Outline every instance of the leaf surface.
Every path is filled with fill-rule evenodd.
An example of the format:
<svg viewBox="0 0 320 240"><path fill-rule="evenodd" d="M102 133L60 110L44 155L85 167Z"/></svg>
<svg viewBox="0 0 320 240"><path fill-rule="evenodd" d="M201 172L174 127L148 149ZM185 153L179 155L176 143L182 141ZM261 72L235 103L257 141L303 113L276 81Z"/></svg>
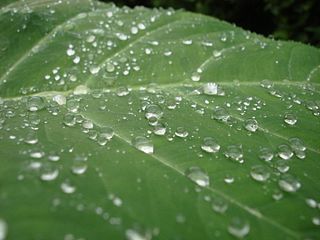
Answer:
<svg viewBox="0 0 320 240"><path fill-rule="evenodd" d="M320 235L320 188L319 165L320 143L319 100L320 54L318 49L298 43L276 41L259 36L213 18L182 11L139 8L129 9L87 0L65 1L52 1L27 0L16 2L4 1L0 13L0 151L1 160L0 177L0 231L9 239L232 239L318 239ZM210 144L204 145L206 137L213 137L215 145Z"/></svg>

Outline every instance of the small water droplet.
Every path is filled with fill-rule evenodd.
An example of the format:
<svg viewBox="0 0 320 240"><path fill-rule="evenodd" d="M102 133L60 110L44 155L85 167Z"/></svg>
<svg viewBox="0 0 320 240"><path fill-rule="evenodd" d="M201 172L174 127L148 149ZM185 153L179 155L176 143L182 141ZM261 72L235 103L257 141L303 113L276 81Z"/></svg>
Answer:
<svg viewBox="0 0 320 240"><path fill-rule="evenodd" d="M279 187L283 190L287 192L296 192L301 186L301 184L296 178L289 174L285 174L281 176L278 182Z"/></svg>
<svg viewBox="0 0 320 240"><path fill-rule="evenodd" d="M289 160L293 155L293 153L291 149L288 145L284 144L280 145L279 145L278 149L278 153L279 157L285 160Z"/></svg>
<svg viewBox="0 0 320 240"><path fill-rule="evenodd" d="M285 172L289 171L290 167L287 163L287 161L282 159L278 159L280 160L277 160L275 166L278 171L282 173L287 173Z"/></svg>
<svg viewBox="0 0 320 240"><path fill-rule="evenodd" d="M294 114L290 113L286 113L284 117L284 122L288 124L289 125L294 125L296 124L298 119L297 118Z"/></svg>
<svg viewBox="0 0 320 240"><path fill-rule="evenodd" d="M212 198L212 208L215 212L220 213L225 213L228 208L228 204L227 203L223 198L216 196Z"/></svg>
<svg viewBox="0 0 320 240"><path fill-rule="evenodd" d="M222 52L217 50L214 50L213 52L213 56L216 58L218 58L222 56Z"/></svg>
<svg viewBox="0 0 320 240"><path fill-rule="evenodd" d="M273 159L274 155L271 149L266 147L264 147L260 149L259 154L259 158L265 161L271 161Z"/></svg>
<svg viewBox="0 0 320 240"><path fill-rule="evenodd" d="M118 88L116 92L117 96L121 97L126 96L130 93L129 89L125 86L122 86Z"/></svg>
<svg viewBox="0 0 320 240"><path fill-rule="evenodd" d="M51 181L55 180L58 176L59 175L59 171L55 166L47 164L46 164L41 167L41 172L40 179L44 181Z"/></svg>
<svg viewBox="0 0 320 240"><path fill-rule="evenodd" d="M226 157L239 162L242 163L243 163L243 155L242 146L240 145L229 145L231 146L227 146L227 148L224 154Z"/></svg>
<svg viewBox="0 0 320 240"><path fill-rule="evenodd" d="M204 138L202 146L201 144L201 149L206 152L211 153L215 153L219 151L220 150L220 146L214 138L210 137L206 137L207 138Z"/></svg>
<svg viewBox="0 0 320 240"><path fill-rule="evenodd" d="M45 103L43 98L38 96L32 96L34 97L29 97L26 104L27 109L32 112L38 111L44 108L45 107Z"/></svg>
<svg viewBox="0 0 320 240"><path fill-rule="evenodd" d="M248 222L245 220L238 217L236 217L232 219L228 227L228 231L229 233L237 238L242 238L249 234L250 230L250 226Z"/></svg>
<svg viewBox="0 0 320 240"><path fill-rule="evenodd" d="M109 61L106 65L106 68L107 72L111 73L115 71L115 66L110 62Z"/></svg>
<svg viewBox="0 0 320 240"><path fill-rule="evenodd" d="M68 113L64 115L63 122L65 125L71 127L75 125L76 123L76 118L74 114L72 113Z"/></svg>
<svg viewBox="0 0 320 240"><path fill-rule="evenodd" d="M306 147L301 139L297 138L290 138L289 141L291 148L296 151L305 151L306 149Z"/></svg>
<svg viewBox="0 0 320 240"><path fill-rule="evenodd" d="M155 135L161 136L165 135L166 131L166 127L165 124L159 123L157 123L154 127L153 131Z"/></svg>
<svg viewBox="0 0 320 240"><path fill-rule="evenodd" d="M5 240L7 235L8 227L8 226L5 220L0 218L0 240Z"/></svg>
<svg viewBox="0 0 320 240"><path fill-rule="evenodd" d="M230 115L226 109L222 107L215 107L217 108L213 109L213 116L212 114L213 119L220 121L226 122L230 119Z"/></svg>
<svg viewBox="0 0 320 240"><path fill-rule="evenodd" d="M270 172L268 168L262 165L256 165L251 168L251 170L250 174L253 179L260 182L264 182L268 180L270 176Z"/></svg>
<svg viewBox="0 0 320 240"><path fill-rule="evenodd" d="M100 66L93 65L89 67L91 68L89 69L91 74L95 75L95 74L99 73L100 69Z"/></svg>
<svg viewBox="0 0 320 240"><path fill-rule="evenodd" d="M177 127L176 132L175 130L175 135L181 138L184 138L188 136L189 134L187 130L183 127Z"/></svg>
<svg viewBox="0 0 320 240"><path fill-rule="evenodd" d="M258 123L255 119L251 118L252 119L247 119L245 122L245 129L251 132L256 132L256 131L258 128Z"/></svg>
<svg viewBox="0 0 320 240"><path fill-rule="evenodd" d="M206 187L209 186L210 182L209 176L200 168L195 166L188 168L185 173L185 174L187 177L198 185L202 187Z"/></svg>
<svg viewBox="0 0 320 240"><path fill-rule="evenodd" d="M76 191L76 187L69 182L71 181L64 181L60 186L62 191L67 194L71 194L75 192Z"/></svg>
<svg viewBox="0 0 320 240"><path fill-rule="evenodd" d="M200 80L201 76L200 75L198 72L194 72L193 74L192 72L191 80L195 82L201 81Z"/></svg>
<svg viewBox="0 0 320 240"><path fill-rule="evenodd" d="M317 226L320 226L320 216L317 216L312 218L312 223Z"/></svg>
<svg viewBox="0 0 320 240"><path fill-rule="evenodd" d="M84 174L87 170L88 167L87 162L87 157L82 155L77 155L73 160L73 165L72 163L71 169L72 173L77 174L75 175L80 175Z"/></svg>
<svg viewBox="0 0 320 240"><path fill-rule="evenodd" d="M145 111L145 116L147 120L148 118L148 120L152 118L158 119L157 120L161 118L163 114L163 111L160 106L152 104L153 105L150 105L146 106Z"/></svg>
<svg viewBox="0 0 320 240"><path fill-rule="evenodd" d="M133 146L137 149L147 154L153 154L154 150L154 147L152 141L145 137L141 136L136 136L132 141Z"/></svg>
<svg viewBox="0 0 320 240"><path fill-rule="evenodd" d="M52 100L58 104L59 105L65 105L66 103L66 97L63 95L59 94L54 96L53 96Z"/></svg>

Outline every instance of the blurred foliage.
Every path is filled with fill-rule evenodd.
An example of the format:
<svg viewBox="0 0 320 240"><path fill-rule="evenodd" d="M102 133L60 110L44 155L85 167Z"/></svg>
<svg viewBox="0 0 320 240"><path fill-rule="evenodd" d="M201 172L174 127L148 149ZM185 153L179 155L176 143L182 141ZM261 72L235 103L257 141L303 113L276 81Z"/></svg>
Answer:
<svg viewBox="0 0 320 240"><path fill-rule="evenodd" d="M171 7L177 9L183 8L190 11L204 13L233 23L244 28L267 36L271 35L278 39L288 40L289 39L312 44L320 47L320 0L116 0L115 3L120 6L125 5L132 7L142 5L148 7L160 7L167 8ZM108 0L102 0L106 2L111 2Z"/></svg>

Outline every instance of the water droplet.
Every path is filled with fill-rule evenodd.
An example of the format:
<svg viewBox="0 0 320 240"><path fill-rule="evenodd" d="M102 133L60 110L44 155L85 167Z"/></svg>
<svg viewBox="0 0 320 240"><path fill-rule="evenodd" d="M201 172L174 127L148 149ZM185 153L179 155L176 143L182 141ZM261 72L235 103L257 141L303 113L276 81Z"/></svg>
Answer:
<svg viewBox="0 0 320 240"><path fill-rule="evenodd" d="M258 128L258 122L254 119L247 119L245 122L245 129L251 132L256 132L256 131Z"/></svg>
<svg viewBox="0 0 320 240"><path fill-rule="evenodd" d="M75 50L72 48L68 48L66 52L68 56L73 56L75 54Z"/></svg>
<svg viewBox="0 0 320 240"><path fill-rule="evenodd" d="M181 138L184 138L188 136L189 134L184 127L177 127L176 132L175 130L175 135Z"/></svg>
<svg viewBox="0 0 320 240"><path fill-rule="evenodd" d="M128 88L124 86L122 86L118 88L116 92L117 96L121 97L123 96L127 96L130 92Z"/></svg>
<svg viewBox="0 0 320 240"><path fill-rule="evenodd" d="M211 153L215 153L219 151L220 150L220 146L216 141L214 138L210 137L205 137L207 138L204 138L202 146L201 144L201 149L206 152Z"/></svg>
<svg viewBox="0 0 320 240"><path fill-rule="evenodd" d="M312 223L317 226L320 226L320 216L317 216L312 218Z"/></svg>
<svg viewBox="0 0 320 240"><path fill-rule="evenodd" d="M218 93L218 85L215 83L207 83L203 85L203 90L204 94L209 95L217 95Z"/></svg>
<svg viewBox="0 0 320 240"><path fill-rule="evenodd" d="M63 122L65 125L71 127L75 125L76 123L76 118L74 114L72 113L68 113L64 115Z"/></svg>
<svg viewBox="0 0 320 240"><path fill-rule="evenodd" d="M250 174L253 179L260 182L264 182L268 180L270 176L270 172L268 168L262 165L256 165L251 168L251 170Z"/></svg>
<svg viewBox="0 0 320 240"><path fill-rule="evenodd" d="M55 166L47 164L46 164L41 167L41 172L40 179L44 181L51 181L55 180L58 176L59 175L59 171Z"/></svg>
<svg viewBox="0 0 320 240"><path fill-rule="evenodd" d="M152 234L148 233L143 234L138 232L138 231L131 229L127 229L125 233L126 235L126 239L129 240L151 240L151 235Z"/></svg>
<svg viewBox="0 0 320 240"><path fill-rule="evenodd" d="M218 58L222 56L222 52L217 50L214 50L213 52L213 56L216 58Z"/></svg>
<svg viewBox="0 0 320 240"><path fill-rule="evenodd" d="M90 120L84 120L82 124L82 127L87 130L89 129L93 129L94 127L94 125L92 121Z"/></svg>
<svg viewBox="0 0 320 240"><path fill-rule="evenodd" d="M269 148L263 147L265 148L261 148L259 152L259 158L265 161L271 161L273 159L274 155L271 149Z"/></svg>
<svg viewBox="0 0 320 240"><path fill-rule="evenodd" d="M265 80L267 79L263 80L262 80L260 84L263 88L265 88L269 89L273 87L273 82L269 80Z"/></svg>
<svg viewBox="0 0 320 240"><path fill-rule="evenodd" d="M198 72L194 72L191 77L191 80L195 82L201 81L200 80L201 76L200 75Z"/></svg>
<svg viewBox="0 0 320 240"><path fill-rule="evenodd" d="M107 72L111 73L115 71L115 66L110 62L109 61L106 65L106 68Z"/></svg>
<svg viewBox="0 0 320 240"><path fill-rule="evenodd" d="M242 163L243 163L243 155L242 146L240 145L232 145L228 146L224 154L226 157L239 162Z"/></svg>
<svg viewBox="0 0 320 240"><path fill-rule="evenodd" d="M220 213L225 213L228 208L228 204L227 203L223 198L216 196L212 198L212 208L215 212Z"/></svg>
<svg viewBox="0 0 320 240"><path fill-rule="evenodd" d="M66 102L66 106L68 110L68 111L73 112L77 112L80 106L80 104L78 100L74 99L70 99Z"/></svg>
<svg viewBox="0 0 320 240"><path fill-rule="evenodd" d="M24 137L24 142L30 144L34 144L38 143L38 139L37 134L36 132L31 130L32 131L30 131L27 133L25 139Z"/></svg>
<svg viewBox="0 0 320 240"><path fill-rule="evenodd" d="M284 122L288 124L289 125L294 125L296 124L298 119L297 118L294 114L290 113L286 113L284 117Z"/></svg>
<svg viewBox="0 0 320 240"><path fill-rule="evenodd" d="M6 221L0 218L0 240L5 240L7 235L8 227Z"/></svg>
<svg viewBox="0 0 320 240"><path fill-rule="evenodd" d="M287 161L282 159L278 160L277 159L275 166L279 172L283 173L287 173L285 172L289 171L290 167L287 163Z"/></svg>
<svg viewBox="0 0 320 240"><path fill-rule="evenodd" d="M107 127L102 127L100 130L100 135L104 137L108 140L111 140L112 139L114 135L114 131L113 128L109 127L105 126Z"/></svg>
<svg viewBox="0 0 320 240"><path fill-rule="evenodd" d="M234 177L228 174L226 174L226 176L224 178L224 182L228 184L232 184L234 181Z"/></svg>
<svg viewBox="0 0 320 240"><path fill-rule="evenodd" d="M66 103L66 97L63 95L60 94L56 95L51 99L59 105L65 105Z"/></svg>
<svg viewBox="0 0 320 240"><path fill-rule="evenodd" d="M140 136L136 136L132 141L133 146L139 150L147 154L152 154L154 151L154 147L152 141L146 138L147 137Z"/></svg>
<svg viewBox="0 0 320 240"><path fill-rule="evenodd" d="M306 147L301 139L297 138L290 138L289 141L291 148L296 151L305 151L306 149Z"/></svg>
<svg viewBox="0 0 320 240"><path fill-rule="evenodd" d="M309 198L307 200L306 198L306 203L309 207L314 208L318 207L317 206L317 202L313 199Z"/></svg>
<svg viewBox="0 0 320 240"><path fill-rule="evenodd" d="M32 96L34 97L29 97L27 101L26 106L29 111L33 112L43 109L45 107L45 103L43 98L38 96Z"/></svg>
<svg viewBox="0 0 320 240"><path fill-rule="evenodd" d="M296 192L301 186L301 184L296 178L289 174L285 174L281 176L278 182L279 187L283 190L287 192Z"/></svg>
<svg viewBox="0 0 320 240"><path fill-rule="evenodd" d="M222 107L215 107L217 108L213 109L213 113L212 117L216 120L226 122L229 120L230 116L230 115L226 109Z"/></svg>
<svg viewBox="0 0 320 240"><path fill-rule="evenodd" d="M94 75L98 73L99 73L100 69L100 66L99 66L94 65L90 66L90 73Z"/></svg>
<svg viewBox="0 0 320 240"><path fill-rule="evenodd" d="M154 130L153 131L155 135L161 136L165 135L166 131L166 127L165 125L161 123L157 123L154 127Z"/></svg>
<svg viewBox="0 0 320 240"><path fill-rule="evenodd" d="M198 185L202 187L206 187L209 186L210 182L209 176L200 168L195 166L188 168L185 173L185 174L187 177Z"/></svg>
<svg viewBox="0 0 320 240"><path fill-rule="evenodd" d="M249 234L250 230L250 226L249 224L246 220L236 217L232 219L228 227L228 232L232 235L238 238L242 238Z"/></svg>
<svg viewBox="0 0 320 240"><path fill-rule="evenodd" d="M72 185L69 181L64 181L60 186L62 191L67 194L71 194L75 192L76 191L76 187Z"/></svg>
<svg viewBox="0 0 320 240"><path fill-rule="evenodd" d="M72 173L77 174L75 175L80 175L84 174L87 170L88 167L87 162L87 157L82 155L78 155L73 159L73 163L71 169Z"/></svg>
<svg viewBox="0 0 320 240"><path fill-rule="evenodd" d="M152 118L159 119L162 117L163 113L163 111L160 106L156 105L151 104L153 105L148 105L145 109L145 116L147 120L148 118L148 120Z"/></svg>
<svg viewBox="0 0 320 240"><path fill-rule="evenodd" d="M283 145L279 145L278 149L278 153L279 157L285 160L289 160L293 155L293 153L291 149L288 145L282 144Z"/></svg>
<svg viewBox="0 0 320 240"><path fill-rule="evenodd" d="M184 40L181 42L185 45L192 45L193 41L190 39L186 39L188 40Z"/></svg>

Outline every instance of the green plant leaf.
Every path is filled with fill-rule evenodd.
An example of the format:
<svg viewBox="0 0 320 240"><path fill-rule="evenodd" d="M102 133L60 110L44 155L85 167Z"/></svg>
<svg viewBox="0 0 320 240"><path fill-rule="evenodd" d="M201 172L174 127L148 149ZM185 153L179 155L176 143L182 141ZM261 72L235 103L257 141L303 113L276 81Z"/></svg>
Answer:
<svg viewBox="0 0 320 240"><path fill-rule="evenodd" d="M0 13L0 156L0 239L127 239L132 240L155 239L318 239L320 235L320 167L319 163L320 145L320 104L319 100L320 54L319 49L297 43L276 41L259 36L213 18L184 11L118 8L113 5L86 0L54 1L25 0L17 2L3 1Z"/></svg>

